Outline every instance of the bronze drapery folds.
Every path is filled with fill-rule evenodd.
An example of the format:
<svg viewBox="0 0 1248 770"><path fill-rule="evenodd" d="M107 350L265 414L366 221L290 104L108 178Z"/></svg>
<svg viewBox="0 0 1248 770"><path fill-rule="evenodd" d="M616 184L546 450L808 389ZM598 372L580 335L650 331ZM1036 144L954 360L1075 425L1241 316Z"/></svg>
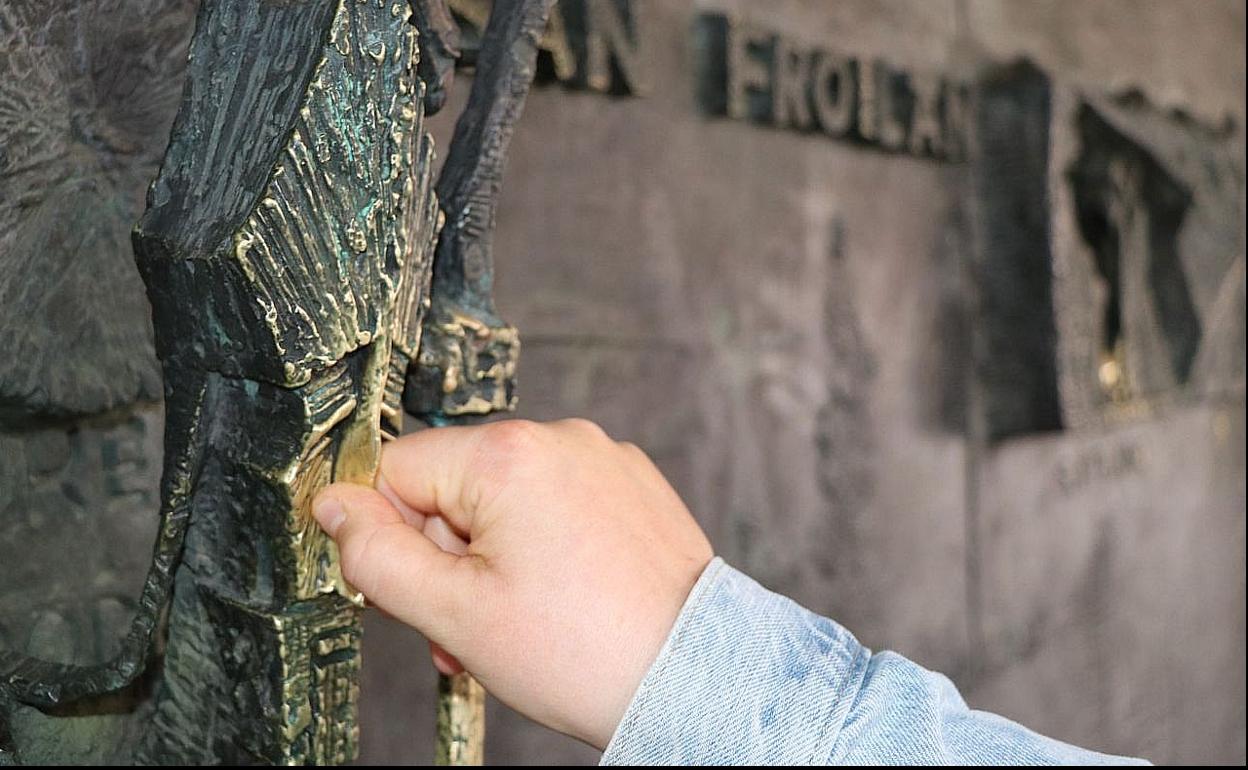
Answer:
<svg viewBox="0 0 1248 770"><path fill-rule="evenodd" d="M161 522L151 567L129 632L115 658L94 666L71 666L0 651L0 763L22 761L22 735L8 723L13 709L33 707L60 719L118 709L126 716L105 735L91 734L100 761L159 763L343 763L355 757L361 597L342 579L335 548L310 517L311 499L330 481L372 482L383 436L401 431L403 406L431 423L512 407L518 335L498 318L491 300L490 236L508 141L533 75L537 42L552 0L498 2L485 34L473 87L435 191L432 144L423 117L443 104L459 45L444 0L203 1L199 12L181 108L132 243L149 298L164 379L166 420ZM448 742L438 749L442 761L480 761L480 694L474 682L444 684Z"/></svg>

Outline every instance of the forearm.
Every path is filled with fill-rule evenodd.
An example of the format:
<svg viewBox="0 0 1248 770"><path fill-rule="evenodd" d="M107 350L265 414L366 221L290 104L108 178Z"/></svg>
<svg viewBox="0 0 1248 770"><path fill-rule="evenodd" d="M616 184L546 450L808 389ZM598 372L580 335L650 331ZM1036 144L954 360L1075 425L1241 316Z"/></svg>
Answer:
<svg viewBox="0 0 1248 770"><path fill-rule="evenodd" d="M893 653L870 654L845 628L767 590L717 559L708 566L691 593L663 649L642 682L602 759L604 764L1057 763L1090 764L1125 762L1120 758L1093 753L1048 739L995 715L969 710L948 679Z"/></svg>

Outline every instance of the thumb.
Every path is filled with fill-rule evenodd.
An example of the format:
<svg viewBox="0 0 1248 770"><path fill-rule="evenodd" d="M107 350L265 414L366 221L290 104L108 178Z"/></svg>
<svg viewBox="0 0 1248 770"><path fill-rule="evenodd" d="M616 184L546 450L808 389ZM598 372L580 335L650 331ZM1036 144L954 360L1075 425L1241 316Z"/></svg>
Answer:
<svg viewBox="0 0 1248 770"><path fill-rule="evenodd" d="M435 640L459 639L457 631L470 622L465 615L472 607L473 584L479 574L476 557L447 553L418 530L408 525L394 505L372 487L337 482L322 490L314 501L313 514L327 534L337 543L344 577L374 604Z"/></svg>

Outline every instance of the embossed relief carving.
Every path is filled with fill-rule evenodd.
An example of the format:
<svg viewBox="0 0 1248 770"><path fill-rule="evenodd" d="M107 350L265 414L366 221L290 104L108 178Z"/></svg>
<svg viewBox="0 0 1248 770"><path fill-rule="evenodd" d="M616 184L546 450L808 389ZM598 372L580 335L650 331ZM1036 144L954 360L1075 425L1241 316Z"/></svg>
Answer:
<svg viewBox="0 0 1248 770"><path fill-rule="evenodd" d="M6 0L0 9L0 271L0 427L51 417L91 414L160 396L159 370L152 349L150 321L127 235L142 208L142 190L155 174L180 95L195 5L194 1L104 0L89 2Z"/></svg>
<svg viewBox="0 0 1248 770"><path fill-rule="evenodd" d="M984 74L975 88L973 177L978 251L976 269L979 313L976 369L989 439L1149 416L1159 406L1181 400L1242 393L1244 385L1244 239L1238 211L1244 188L1243 163L1235 154L1236 128L1204 126L1187 115L1157 109L1135 93L1107 99L1057 85L1031 64L1024 62Z"/></svg>
<svg viewBox="0 0 1248 770"><path fill-rule="evenodd" d="M1105 399L1117 407L1144 399L1176 395L1189 388L1213 394L1243 384L1243 240L1235 212L1243 190L1243 168L1233 160L1229 132L1200 125L1181 115L1166 115L1130 94L1115 100L1083 100L1074 116L1080 151L1067 170L1078 233L1089 254L1102 292L1098 339L1088 340L1100 356L1095 377Z"/></svg>
<svg viewBox="0 0 1248 770"><path fill-rule="evenodd" d="M403 0L312 0L288 3L206 0L200 8L183 99L164 160L133 236L134 252L147 291L165 384L165 432L160 524L153 559L129 632L110 658L49 660L47 644L0 649L0 759L55 758L53 735L69 739L59 755L86 761L340 763L355 757L360 596L342 579L334 546L312 521L308 508L317 490L334 480L372 482L383 435L400 431L403 392L420 404L456 398L460 408L429 415L480 413L512 403L516 332L498 319L490 299L489 235L511 124L518 116L533 69L536 37L549 6L541 2L515 3L490 18L475 88L448 159L441 207L431 177L433 145L423 127L424 107L441 103L456 45L440 0L421 0L413 19ZM423 399L408 382L408 369L418 361L440 227L449 214L455 239L440 252L439 290L468 334L470 359L450 385ZM509 356L498 367L484 360L494 339ZM105 715L87 728L57 718ZM422 66L417 26L431 53Z"/></svg>
<svg viewBox="0 0 1248 770"><path fill-rule="evenodd" d="M355 671L358 654L357 596L341 581L333 546L313 524L306 510L314 491L332 478L371 481L392 347L409 358L415 353L439 217L429 178L431 145L421 126L423 88L415 73L418 51L406 4L326 2L281 5L209 2L201 10L186 95L160 175L150 188L148 210L135 233L136 254L148 291L167 388L163 527L139 614L118 658L84 670L5 656L5 684L15 699L45 707L123 688L141 668L180 556L163 676L154 697L152 724L136 748L139 759L197 761L212 757L287 762L342 762L355 755ZM399 297L418 312L396 314Z"/></svg>
<svg viewBox="0 0 1248 770"><path fill-rule="evenodd" d="M515 401L514 378L519 349L518 333L499 318L492 300L493 274L492 235L508 145L536 69L537 52L554 0L531 0L520 3L502 4L492 13L482 38L469 103L456 128L443 173L438 180L437 195L447 216L446 227L439 240L433 275L433 301L418 360L409 375L404 407L427 420L440 423L466 416L513 408Z"/></svg>
<svg viewBox="0 0 1248 770"><path fill-rule="evenodd" d="M180 98L197 3L178 0L4 0L0 5L0 619L0 650L42 655L64 663L92 664L113 657L136 609L136 597L149 562L158 506L161 383L147 304L128 236L143 207L143 192L157 170ZM0 765L13 756L7 750L20 741L24 762L98 762L131 720L112 709L57 717L0 697Z"/></svg>

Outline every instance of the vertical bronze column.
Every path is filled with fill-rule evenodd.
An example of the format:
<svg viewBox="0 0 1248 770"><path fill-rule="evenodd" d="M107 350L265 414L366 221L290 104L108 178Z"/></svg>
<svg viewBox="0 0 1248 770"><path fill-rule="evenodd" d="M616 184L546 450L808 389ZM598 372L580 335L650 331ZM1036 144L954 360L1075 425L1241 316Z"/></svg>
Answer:
<svg viewBox="0 0 1248 770"><path fill-rule="evenodd" d="M448 766L474 766L483 764L485 729L485 689L469 674L464 672L452 676L440 675L438 681L437 726L437 744L434 764Z"/></svg>
<svg viewBox="0 0 1248 770"><path fill-rule="evenodd" d="M444 424L515 407L514 378L519 349L518 333L499 319L492 300L493 265L492 234L508 144L534 74L537 51L554 0L520 0L495 3L483 36L468 104L458 122L436 193L447 219L435 255L432 301L418 359L409 374L404 406L431 424ZM484 691L465 673L439 679L437 763L452 765L479 764L483 761L484 725Z"/></svg>

